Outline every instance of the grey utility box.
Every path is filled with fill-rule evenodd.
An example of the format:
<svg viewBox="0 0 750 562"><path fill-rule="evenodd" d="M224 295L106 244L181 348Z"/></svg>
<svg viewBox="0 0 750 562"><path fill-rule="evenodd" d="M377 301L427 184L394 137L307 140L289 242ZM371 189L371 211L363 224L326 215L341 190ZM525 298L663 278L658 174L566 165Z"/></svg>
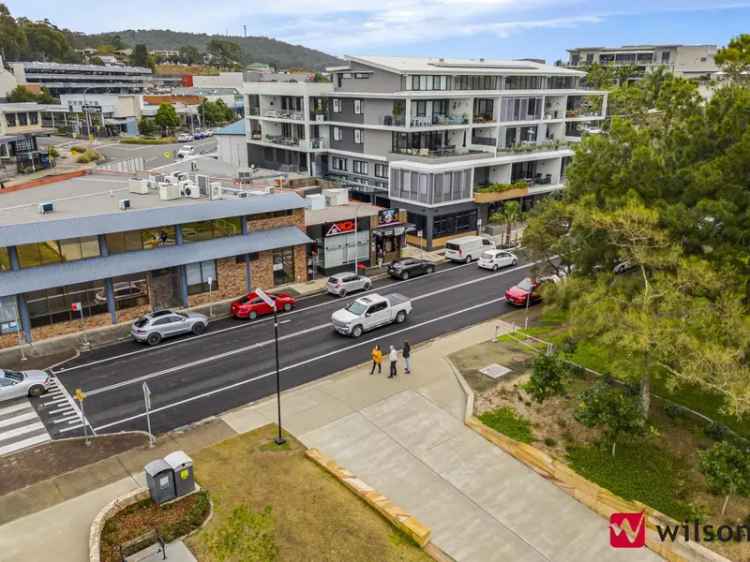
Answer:
<svg viewBox="0 0 750 562"><path fill-rule="evenodd" d="M147 464L144 469L151 498L158 505L176 498L175 478L175 474L171 466L163 459L157 459Z"/></svg>
<svg viewBox="0 0 750 562"><path fill-rule="evenodd" d="M183 451L176 451L164 457L164 461L172 470L174 474L174 485L176 496L180 497L195 491L195 483L193 469L193 460Z"/></svg>

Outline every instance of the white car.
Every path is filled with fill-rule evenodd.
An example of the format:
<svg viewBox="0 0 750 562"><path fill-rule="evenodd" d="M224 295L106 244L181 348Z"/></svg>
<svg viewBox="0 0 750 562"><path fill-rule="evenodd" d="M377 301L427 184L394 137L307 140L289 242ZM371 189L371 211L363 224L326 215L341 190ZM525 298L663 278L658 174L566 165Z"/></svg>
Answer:
<svg viewBox="0 0 750 562"><path fill-rule="evenodd" d="M411 301L406 297L397 293L392 293L385 296L374 294L362 297L352 302L346 307L336 311L332 315L331 320L335 330L340 334L358 338L365 332L378 327L395 323L399 324L404 322L412 311Z"/></svg>
<svg viewBox="0 0 750 562"><path fill-rule="evenodd" d="M343 297L352 292L363 290L369 290L373 284L368 277L352 273L337 273L328 278L327 289L328 293L341 297Z"/></svg>
<svg viewBox="0 0 750 562"><path fill-rule="evenodd" d="M193 140L194 140L192 135L188 133L182 133L177 136L177 142L189 142Z"/></svg>
<svg viewBox="0 0 750 562"><path fill-rule="evenodd" d="M184 158L196 154L196 148L192 145L185 145L181 147L177 153L177 158Z"/></svg>
<svg viewBox="0 0 750 562"><path fill-rule="evenodd" d="M7 400L29 396L39 396L45 393L48 389L51 382L51 378L46 372L38 370L16 371L0 369L0 402Z"/></svg>
<svg viewBox="0 0 750 562"><path fill-rule="evenodd" d="M513 253L502 250L492 249L482 253L478 261L478 266L481 268L496 271L501 268L518 265L518 258Z"/></svg>

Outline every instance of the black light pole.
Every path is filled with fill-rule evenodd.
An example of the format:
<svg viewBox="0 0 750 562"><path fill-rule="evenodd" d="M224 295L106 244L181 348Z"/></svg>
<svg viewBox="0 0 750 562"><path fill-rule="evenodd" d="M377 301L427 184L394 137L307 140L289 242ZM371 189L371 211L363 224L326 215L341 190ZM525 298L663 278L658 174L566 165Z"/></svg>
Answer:
<svg viewBox="0 0 750 562"><path fill-rule="evenodd" d="M282 432L281 410L280 399L280 373L279 358L278 335L278 319L276 302L274 300L273 312L274 310L274 324L275 346L276 376L277 409L278 419L278 434L274 441L279 447L287 442L283 437Z"/></svg>

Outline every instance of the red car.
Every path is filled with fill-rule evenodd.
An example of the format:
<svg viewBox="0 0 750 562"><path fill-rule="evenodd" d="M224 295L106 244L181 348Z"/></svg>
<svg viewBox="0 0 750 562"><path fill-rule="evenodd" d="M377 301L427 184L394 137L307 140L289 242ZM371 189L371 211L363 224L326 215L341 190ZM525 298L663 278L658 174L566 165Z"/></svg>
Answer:
<svg viewBox="0 0 750 562"><path fill-rule="evenodd" d="M529 304L534 304L542 300L540 289L547 282L554 281L549 277L543 277L534 279L530 278L526 278L516 285L506 290L505 295L506 301L510 304L518 306L527 306L527 299Z"/></svg>
<svg viewBox="0 0 750 562"><path fill-rule="evenodd" d="M248 318L252 320L260 316L274 313L272 307L267 304L253 291L231 304L231 312L234 317L239 318ZM269 297L275 301L279 312L287 312L291 310L296 303L295 299L291 296L285 293L279 293L277 294L269 294Z"/></svg>

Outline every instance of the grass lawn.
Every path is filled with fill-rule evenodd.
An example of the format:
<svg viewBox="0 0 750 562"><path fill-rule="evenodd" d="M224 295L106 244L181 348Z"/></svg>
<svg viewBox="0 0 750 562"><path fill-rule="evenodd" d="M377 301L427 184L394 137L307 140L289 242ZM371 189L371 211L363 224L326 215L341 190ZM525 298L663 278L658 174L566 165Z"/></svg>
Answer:
<svg viewBox="0 0 750 562"><path fill-rule="evenodd" d="M210 492L216 514L206 527L187 541L199 560L209 562L218 559L210 547L211 538L218 529L225 529L231 514L239 507L249 507L253 512L260 513L270 505L272 524L272 540L277 548L279 561L392 561L419 562L431 560L423 551L331 476L304 456L304 446L287 434L288 446L278 448L272 442L275 432L274 426L267 426L205 449L194 456L197 482ZM233 559L246 561L270 562L274 559L249 553Z"/></svg>
<svg viewBox="0 0 750 562"><path fill-rule="evenodd" d="M503 407L479 415L479 419L486 425L511 438L524 443L532 443L535 439L530 422L526 419L518 415L515 411L508 407Z"/></svg>

